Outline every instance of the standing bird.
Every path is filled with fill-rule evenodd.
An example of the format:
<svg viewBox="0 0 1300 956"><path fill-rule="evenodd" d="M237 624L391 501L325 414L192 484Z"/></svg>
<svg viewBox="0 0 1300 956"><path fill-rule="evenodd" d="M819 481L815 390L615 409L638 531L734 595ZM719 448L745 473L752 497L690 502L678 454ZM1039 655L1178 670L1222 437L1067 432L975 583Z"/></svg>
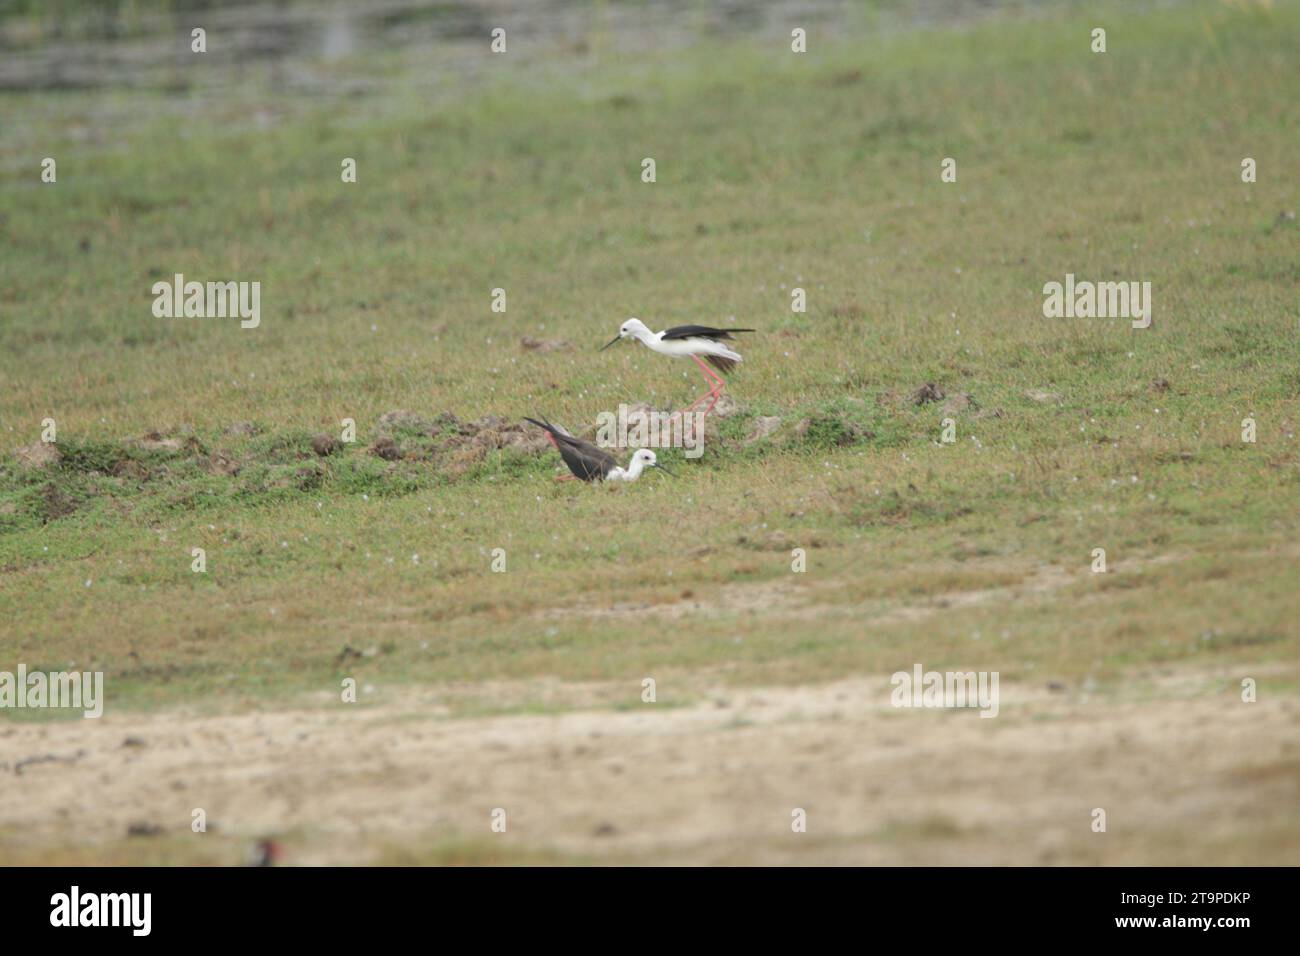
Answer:
<svg viewBox="0 0 1300 956"><path fill-rule="evenodd" d="M725 386L725 380L706 365L706 361L721 372L728 373L742 360L741 355L723 342L732 340L732 332L753 332L757 330L746 328L723 329L697 325L678 326L658 333L652 333L645 324L636 318L629 318L621 327L617 337L602 347L601 352L625 338L633 337L652 350L673 357L690 357L699 365L709 385L709 391L692 402L687 410L692 410L707 398L712 400L703 414L710 414Z"/></svg>
<svg viewBox="0 0 1300 956"><path fill-rule="evenodd" d="M626 469L618 466L614 456L593 444L571 436L561 428L544 421L524 418L529 422L546 431L551 442L555 446L574 478L590 482L599 480L632 482L638 479L645 467L652 467L673 475L668 469L658 463L654 452L647 449L638 450L633 455ZM571 480L563 477L559 480Z"/></svg>

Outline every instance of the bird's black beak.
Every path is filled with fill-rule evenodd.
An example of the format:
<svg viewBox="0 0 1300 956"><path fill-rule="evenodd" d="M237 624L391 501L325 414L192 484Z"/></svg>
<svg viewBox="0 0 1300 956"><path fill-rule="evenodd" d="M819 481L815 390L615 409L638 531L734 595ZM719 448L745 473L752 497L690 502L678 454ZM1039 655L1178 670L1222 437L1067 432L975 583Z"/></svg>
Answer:
<svg viewBox="0 0 1300 956"><path fill-rule="evenodd" d="M608 348L620 341L622 337L621 335L615 337L612 341L601 347L598 351L603 351Z"/></svg>
<svg viewBox="0 0 1300 956"><path fill-rule="evenodd" d="M674 473L667 468L661 464L656 463L654 467L664 472L673 477L677 477Z"/></svg>

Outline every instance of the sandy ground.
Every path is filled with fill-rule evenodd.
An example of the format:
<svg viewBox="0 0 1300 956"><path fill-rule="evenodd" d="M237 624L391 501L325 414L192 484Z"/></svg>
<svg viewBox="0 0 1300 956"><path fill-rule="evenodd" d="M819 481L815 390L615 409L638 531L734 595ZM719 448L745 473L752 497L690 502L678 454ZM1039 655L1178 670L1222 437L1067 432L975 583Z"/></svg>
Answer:
<svg viewBox="0 0 1300 956"><path fill-rule="evenodd" d="M41 862L44 847L115 847L112 859L131 858L151 841L208 842L241 847L270 834L283 840L288 864L434 860L428 848L464 844L476 856L654 863L1298 863L1300 774L1300 704L1291 693L1269 694L1269 674L1260 673L1260 701L1242 703L1234 673L1166 669L1133 675L1118 695L1001 684L1001 715L983 720L977 712L894 709L886 679L796 687L718 690L693 707L638 703L631 709L451 719L436 693L410 693L373 705L328 704L252 715L108 714L99 719L0 725L0 852L14 862ZM609 687L554 684L554 700L609 698ZM205 809L210 832L191 833L191 811ZM492 809L506 810L506 833L490 831ZM807 833L791 832L793 809L807 811ZM1092 832L1093 808L1106 810L1106 833ZM153 836L125 837L130 826L158 827ZM1294 682L1294 670L1281 667L1273 676Z"/></svg>

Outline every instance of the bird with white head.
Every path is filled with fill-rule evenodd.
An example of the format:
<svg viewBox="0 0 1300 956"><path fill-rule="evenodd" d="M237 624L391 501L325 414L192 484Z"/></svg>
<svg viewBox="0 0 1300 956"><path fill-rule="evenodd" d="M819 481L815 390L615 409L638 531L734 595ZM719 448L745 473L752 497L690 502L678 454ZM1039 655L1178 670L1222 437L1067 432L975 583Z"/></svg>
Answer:
<svg viewBox="0 0 1300 956"><path fill-rule="evenodd" d="M623 339L633 338L653 351L673 357L690 357L699 365L709 385L709 391L692 402L687 410L692 410L706 399L711 401L703 414L707 415L712 411L725 387L725 380L717 372L730 373L743 357L725 343L733 339L732 333L757 331L749 328L724 329L697 325L680 326L654 333L638 318L629 318L620 328L618 336L601 348L601 352ZM713 371L709 365L713 366L718 372Z"/></svg>
<svg viewBox="0 0 1300 956"><path fill-rule="evenodd" d="M636 481L646 468L654 468L673 475L666 467L658 463L655 452L648 449L640 449L633 454L626 468L619 466L615 458L608 452L589 442L576 438L560 427L547 422L526 418L525 420L543 429L572 474L572 478L588 481L614 481L629 482Z"/></svg>

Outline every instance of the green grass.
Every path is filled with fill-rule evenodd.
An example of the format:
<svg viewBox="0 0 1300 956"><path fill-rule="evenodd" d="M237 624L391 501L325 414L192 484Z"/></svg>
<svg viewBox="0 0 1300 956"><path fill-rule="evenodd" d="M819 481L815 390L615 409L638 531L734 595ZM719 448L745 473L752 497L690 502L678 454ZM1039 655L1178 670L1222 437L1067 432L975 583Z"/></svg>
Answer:
<svg viewBox="0 0 1300 956"><path fill-rule="evenodd" d="M358 675L380 685L540 677L636 682L650 670L697 682L792 682L948 664L999 667L1007 678L1118 677L1151 662L1294 660L1298 467L1297 223L1295 92L1282 81L1300 54L1300 9L1282 3L1106 13L1110 53L1088 52L1089 20L1058 16L897 37L821 40L803 57L748 41L529 81L509 77L457 102L297 104L264 130L231 103L210 103L191 118L153 110L152 94L0 95L0 113L20 117L21 142L0 129L4 203L0 216L0 669L13 662L106 671L113 706L263 706ZM595 352L631 314L657 329L686 321L757 326L729 390L744 406L698 459L624 489L553 484L554 455L464 449L402 433L410 458L391 463L366 452L388 410L586 425L621 401L680 405L700 391L695 369L629 346ZM1041 287L1067 274L1153 283L1155 326L1140 332L1123 320L1043 319ZM171 274L262 282L262 324L151 316L151 283ZM1014 599L948 607L939 616L896 613L953 593L1015 586L1048 565L1083 572L1102 546L1113 570ZM55 418L62 461L50 470L25 471L11 453L38 440L43 418ZM136 117L120 130L79 137L67 119L125 105ZM947 414L910 396L930 381L976 404ZM355 418L359 441L321 458L310 441ZM733 585L755 595L680 618L662 606L715 599ZM521 336L566 339L574 348L545 354L520 349ZM758 414L783 418L771 439L744 445ZM39 184L39 157L58 157L59 184ZM152 431L182 442L174 452L133 441ZM647 609L610 616L569 612L613 603ZM358 158L359 183L339 182L341 157ZM790 312L790 287L808 290L807 314ZM939 182L943 157L958 158L958 183ZM808 573L790 574L791 549L808 550ZM1240 182L1242 157L1258 160L1259 182ZM642 157L657 159L658 183L639 181ZM207 574L190 572L192 547L207 550ZM1240 442L1243 417L1258 421L1258 443ZM937 441L947 415L957 420L957 443ZM489 311L493 287L509 294L505 315ZM489 571L496 547L508 552L507 573ZM794 591L765 609L764 587ZM270 96L251 80L240 104ZM247 419L255 435L224 433Z"/></svg>

